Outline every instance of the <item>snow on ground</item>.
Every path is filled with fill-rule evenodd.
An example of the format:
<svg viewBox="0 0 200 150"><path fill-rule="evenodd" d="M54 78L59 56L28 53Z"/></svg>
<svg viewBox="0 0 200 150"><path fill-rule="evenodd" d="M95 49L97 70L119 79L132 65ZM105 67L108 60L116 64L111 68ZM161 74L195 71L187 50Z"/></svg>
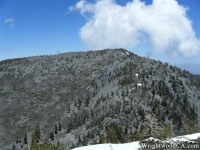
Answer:
<svg viewBox="0 0 200 150"><path fill-rule="evenodd" d="M135 142L120 144L109 144L111 143L106 144L102 144L92 145L76 148L72 149L73 150L139 150L137 149L141 148L139 144L139 141L135 141ZM193 134L192 134L180 136L175 137L170 139L170 141L174 141L179 140L179 142L182 138L183 141L186 141L186 139L190 140L194 140L200 138L200 133L195 133Z"/></svg>
<svg viewBox="0 0 200 150"><path fill-rule="evenodd" d="M181 137L182 138L175 138L170 141L182 141L184 142L191 141L185 138Z"/></svg>
<svg viewBox="0 0 200 150"><path fill-rule="evenodd" d="M170 138L170 139L163 141L164 142L170 143L177 142L181 142L179 141L183 142L186 142L195 143L194 139L195 140L199 138L200 138L200 133L193 133L195 134L184 135Z"/></svg>
<svg viewBox="0 0 200 150"><path fill-rule="evenodd" d="M200 138L200 133L196 133L187 135L179 136L176 138L181 138L181 137L185 138L189 140L194 140Z"/></svg>
<svg viewBox="0 0 200 150"><path fill-rule="evenodd" d="M142 141L152 141L152 140L156 141L160 141L162 140L152 137L150 137Z"/></svg>
<svg viewBox="0 0 200 150"><path fill-rule="evenodd" d="M126 52L127 55L130 55L128 54L130 53Z"/></svg>
<svg viewBox="0 0 200 150"><path fill-rule="evenodd" d="M78 148L72 149L75 150L138 150L140 148L139 143L139 141L135 141L137 142L128 143L120 144L103 144L91 145Z"/></svg>

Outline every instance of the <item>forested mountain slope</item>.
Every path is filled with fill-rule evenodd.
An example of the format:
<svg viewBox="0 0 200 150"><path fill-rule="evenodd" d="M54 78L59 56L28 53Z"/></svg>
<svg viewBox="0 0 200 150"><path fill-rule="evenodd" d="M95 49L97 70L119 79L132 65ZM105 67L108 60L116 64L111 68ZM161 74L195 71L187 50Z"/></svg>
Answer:
<svg viewBox="0 0 200 150"><path fill-rule="evenodd" d="M5 149L24 149L34 141L36 148L38 144L50 143L54 145L61 145L70 148L90 144L109 142L116 143L123 143L143 139L150 136L157 137L163 139L167 137L193 133L198 131L198 125L200 118L200 76L192 74L171 65L139 56L123 49L106 49L108 50L81 52L73 52L56 55L28 57L2 61L0 63L0 148Z"/></svg>

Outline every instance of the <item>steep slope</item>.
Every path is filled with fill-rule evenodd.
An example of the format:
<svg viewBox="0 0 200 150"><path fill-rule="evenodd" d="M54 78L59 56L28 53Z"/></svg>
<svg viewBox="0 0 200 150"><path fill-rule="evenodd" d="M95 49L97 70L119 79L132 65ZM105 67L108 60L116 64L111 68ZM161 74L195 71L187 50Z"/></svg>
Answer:
<svg viewBox="0 0 200 150"><path fill-rule="evenodd" d="M74 52L48 56L42 56L7 60L0 62L0 136L1 142L0 147L5 148L10 148L13 144L22 149L31 143L31 135L37 126L38 126L41 133L39 139L40 143L50 142L54 144L58 141L66 147L73 147L105 141L106 142L126 142L145 138L149 136L164 138L167 136L193 133L198 130L197 124L200 118L199 107L200 109L200 76L193 75L188 72L161 62L141 57L122 49L108 50L81 52ZM25 143L24 137L27 137L28 144Z"/></svg>

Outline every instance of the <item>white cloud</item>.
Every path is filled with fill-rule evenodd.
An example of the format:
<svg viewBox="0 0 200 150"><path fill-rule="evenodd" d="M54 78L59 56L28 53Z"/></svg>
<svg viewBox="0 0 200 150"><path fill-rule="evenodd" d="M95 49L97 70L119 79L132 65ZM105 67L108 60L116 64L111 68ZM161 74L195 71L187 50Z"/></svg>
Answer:
<svg viewBox="0 0 200 150"><path fill-rule="evenodd" d="M7 19L3 22L6 23L10 23L10 27L14 28L14 23L13 25L14 19L12 18L8 18L10 19Z"/></svg>
<svg viewBox="0 0 200 150"><path fill-rule="evenodd" d="M90 3L84 0L80 0L82 1L77 2L75 6L70 6L69 9L70 12L76 10L80 11L81 15L85 17L87 22L80 30L80 36L83 41L87 44L88 48L92 49L115 48L119 47L128 48L134 48L137 44L149 42L153 49L158 52L168 52L174 54L181 54L187 57L195 56L199 53L200 49L200 40L195 37L195 33L192 28L192 23L187 17L187 12L188 8L183 6L179 5L177 1L173 0L153 0L153 3L151 5L147 5L139 0L134 0L129 2L124 6L118 5L115 1L111 0L98 0L94 3Z"/></svg>

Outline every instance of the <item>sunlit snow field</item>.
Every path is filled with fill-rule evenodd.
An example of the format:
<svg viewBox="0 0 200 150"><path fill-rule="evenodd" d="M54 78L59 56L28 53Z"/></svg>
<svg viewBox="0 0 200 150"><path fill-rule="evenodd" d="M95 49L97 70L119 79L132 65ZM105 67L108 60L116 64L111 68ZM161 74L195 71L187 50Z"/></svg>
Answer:
<svg viewBox="0 0 200 150"><path fill-rule="evenodd" d="M137 149L141 148L139 144L139 141L135 141L135 142L120 144L110 144L112 143L104 144L90 145L78 148L74 148L73 150L139 150ZM169 139L170 142L172 140L175 141L178 139L180 140L182 138L187 138L189 140L195 140L199 138L200 138L200 133L194 133L196 134L191 134L187 135L179 136Z"/></svg>

